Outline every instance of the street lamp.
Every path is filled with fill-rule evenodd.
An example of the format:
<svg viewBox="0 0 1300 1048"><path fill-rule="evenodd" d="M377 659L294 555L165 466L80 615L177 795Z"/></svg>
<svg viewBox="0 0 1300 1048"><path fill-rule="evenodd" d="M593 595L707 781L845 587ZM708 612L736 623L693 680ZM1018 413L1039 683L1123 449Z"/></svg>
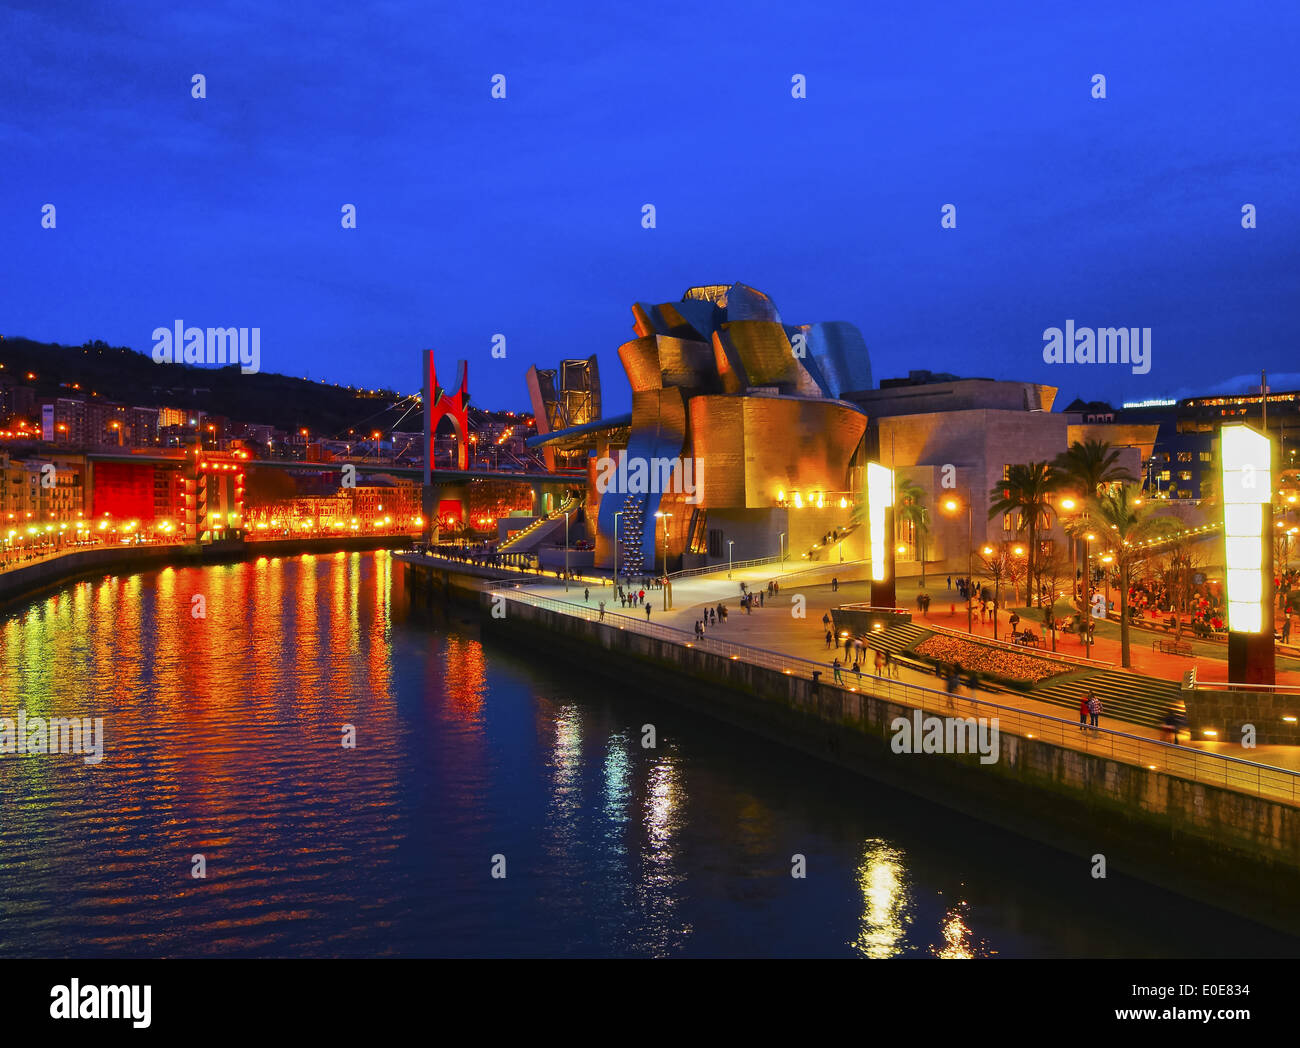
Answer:
<svg viewBox="0 0 1300 1048"><path fill-rule="evenodd" d="M1077 536L1071 534L1070 542L1072 585L1071 594L1072 600L1075 594L1074 583L1077 570ZM1060 508L1065 511L1073 513L1079 506L1078 500L1071 496L1065 496L1060 503Z"/></svg>
<svg viewBox="0 0 1300 1048"><path fill-rule="evenodd" d="M1100 559L1105 566L1105 605L1108 611L1109 607L1110 564L1114 561L1114 557L1108 553L1102 555Z"/></svg>
<svg viewBox="0 0 1300 1048"><path fill-rule="evenodd" d="M968 522L968 567L966 600L968 615L968 634L973 633L971 586L973 582L973 512L968 488L966 503ZM954 498L949 498L944 502L943 507L948 513L957 513L960 508L960 502Z"/></svg>
<svg viewBox="0 0 1300 1048"><path fill-rule="evenodd" d="M564 561L565 591L567 592L569 588L569 511L566 510L564 514L565 522L565 556Z"/></svg>
<svg viewBox="0 0 1300 1048"><path fill-rule="evenodd" d="M732 566L733 562L732 553L732 547L734 544L734 540L728 540L728 560L729 560L728 577L729 581L732 577Z"/></svg>
<svg viewBox="0 0 1300 1048"><path fill-rule="evenodd" d="M664 542L663 569L664 583L663 590L664 594L663 601L663 609L668 611L668 583L667 574L668 536L668 519L674 514L660 512L656 512L654 517L663 519L664 523Z"/></svg>
<svg viewBox="0 0 1300 1048"><path fill-rule="evenodd" d="M784 540L786 533L782 532L780 535L781 550L780 557L780 563L779 568L781 573L783 574L784 570L785 550L784 552Z"/></svg>
<svg viewBox="0 0 1300 1048"><path fill-rule="evenodd" d="M1091 652L1091 618L1092 614L1091 601L1090 545L1096 538L1095 534L1089 533L1084 536L1085 540L1085 574L1084 627L1084 635L1086 650L1086 657L1090 658Z"/></svg>

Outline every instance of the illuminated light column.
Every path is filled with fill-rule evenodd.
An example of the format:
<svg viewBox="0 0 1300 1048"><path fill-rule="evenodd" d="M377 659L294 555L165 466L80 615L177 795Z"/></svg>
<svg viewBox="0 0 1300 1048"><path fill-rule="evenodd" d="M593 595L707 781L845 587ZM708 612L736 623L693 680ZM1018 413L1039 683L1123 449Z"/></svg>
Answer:
<svg viewBox="0 0 1300 1048"><path fill-rule="evenodd" d="M1273 589L1272 584L1272 447L1270 439L1246 425L1234 425L1221 428L1222 489L1224 508L1225 554L1229 663L1228 670L1230 683L1275 684Z"/></svg>
<svg viewBox="0 0 1300 1048"><path fill-rule="evenodd" d="M868 514L871 573L871 604L875 607L892 608L896 606L894 537L893 533L894 479L892 470L872 461L867 466Z"/></svg>

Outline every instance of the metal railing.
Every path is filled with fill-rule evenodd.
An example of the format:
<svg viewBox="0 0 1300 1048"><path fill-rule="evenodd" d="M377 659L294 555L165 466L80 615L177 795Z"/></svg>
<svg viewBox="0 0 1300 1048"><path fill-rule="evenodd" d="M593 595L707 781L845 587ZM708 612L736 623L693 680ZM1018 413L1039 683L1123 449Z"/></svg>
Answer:
<svg viewBox="0 0 1300 1048"><path fill-rule="evenodd" d="M670 582L689 577L755 567L781 560L780 554L766 557L732 562L729 566L724 564L707 565L670 573L667 577Z"/></svg>
<svg viewBox="0 0 1300 1048"><path fill-rule="evenodd" d="M854 672L841 666L842 683L824 679L832 669L831 664L711 637L696 638L689 632L607 609L602 619L599 608L502 587L508 599L649 636L805 679L817 672L820 686L858 692L911 706L933 715L997 718L999 730L1193 780L1300 806L1300 772L1103 728L1090 728L1069 720L887 678Z"/></svg>

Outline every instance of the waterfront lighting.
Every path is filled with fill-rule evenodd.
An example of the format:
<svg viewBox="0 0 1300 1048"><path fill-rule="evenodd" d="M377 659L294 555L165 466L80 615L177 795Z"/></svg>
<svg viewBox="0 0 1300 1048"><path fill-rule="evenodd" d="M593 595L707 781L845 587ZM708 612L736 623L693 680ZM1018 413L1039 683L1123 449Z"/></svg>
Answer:
<svg viewBox="0 0 1300 1048"><path fill-rule="evenodd" d="M871 580L882 582L890 577L886 560L886 530L888 511L894 505L893 488L893 471L878 463L868 462L867 467L868 515L871 569Z"/></svg>
<svg viewBox="0 0 1300 1048"><path fill-rule="evenodd" d="M1268 438L1245 425L1223 426L1221 434L1222 492L1224 518L1228 624L1231 632L1255 634L1263 633L1265 616L1265 579L1269 549L1264 539L1265 518L1271 498L1271 443Z"/></svg>

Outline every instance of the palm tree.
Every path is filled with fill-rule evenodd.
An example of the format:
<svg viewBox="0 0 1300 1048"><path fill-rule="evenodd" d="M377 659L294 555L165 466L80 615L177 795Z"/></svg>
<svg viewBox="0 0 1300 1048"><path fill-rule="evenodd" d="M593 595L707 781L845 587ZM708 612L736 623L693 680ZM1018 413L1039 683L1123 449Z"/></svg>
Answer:
<svg viewBox="0 0 1300 1048"><path fill-rule="evenodd" d="M1112 493L1091 498L1080 516L1083 521L1090 522L1102 549L1113 556L1119 571L1121 643L1122 667L1130 667L1128 593L1132 568L1151 554L1150 542L1174 536L1183 530L1183 525L1176 518L1153 515L1151 508L1140 501L1136 487L1121 486Z"/></svg>
<svg viewBox="0 0 1300 1048"><path fill-rule="evenodd" d="M1049 527L1053 510L1050 498L1060 484L1059 476L1048 462L1009 465L1006 479L990 491L991 504L988 512L989 520L1003 514L1018 513L1016 532L1023 530L1028 532L1028 578L1034 579L1039 530L1041 526Z"/></svg>
<svg viewBox="0 0 1300 1048"><path fill-rule="evenodd" d="M1074 442L1067 451L1058 455L1051 465L1059 479L1062 487L1076 488L1083 498L1092 498L1099 494L1102 487L1114 483L1134 484L1138 481L1128 470L1118 464L1122 452L1103 441L1089 439L1083 442Z"/></svg>
<svg viewBox="0 0 1300 1048"><path fill-rule="evenodd" d="M911 523L916 537L921 569L921 588L925 589L925 538L929 530L930 521L928 508L923 504L924 490L907 477L896 484L895 499L899 519Z"/></svg>

